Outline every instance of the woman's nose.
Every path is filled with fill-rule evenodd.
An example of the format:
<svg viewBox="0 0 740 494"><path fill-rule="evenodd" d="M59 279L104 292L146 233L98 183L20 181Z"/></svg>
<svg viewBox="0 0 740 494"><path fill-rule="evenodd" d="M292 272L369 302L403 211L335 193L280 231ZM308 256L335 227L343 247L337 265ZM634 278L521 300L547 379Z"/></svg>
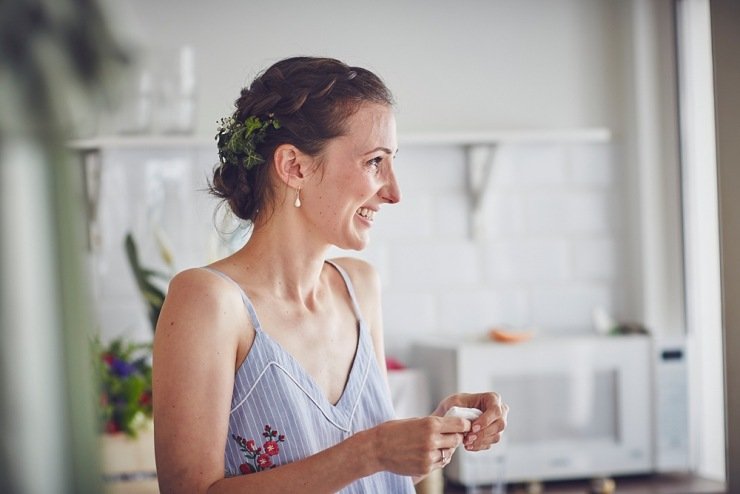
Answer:
<svg viewBox="0 0 740 494"><path fill-rule="evenodd" d="M387 182L380 191L379 194L383 200L391 204L398 203L401 199L401 192L394 172L391 170L388 176Z"/></svg>

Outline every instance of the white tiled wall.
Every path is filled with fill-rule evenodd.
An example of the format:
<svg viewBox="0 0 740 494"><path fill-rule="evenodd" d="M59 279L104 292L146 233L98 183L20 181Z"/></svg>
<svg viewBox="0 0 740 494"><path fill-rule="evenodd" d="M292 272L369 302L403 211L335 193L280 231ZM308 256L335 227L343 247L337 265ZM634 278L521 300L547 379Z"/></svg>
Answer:
<svg viewBox="0 0 740 494"><path fill-rule="evenodd" d="M475 239L470 236L470 216L465 184L464 153L458 146L404 146L395 163L403 197L401 204L384 207L376 217L371 245L362 253L332 250L331 254L361 256L374 264L383 278L386 340L390 352L403 357L410 341L433 333L475 338L494 325L537 328L540 332L567 332L592 331L591 317L594 307L601 306L618 315L624 311L623 221L619 199L621 195L620 171L612 157L611 144L571 143L563 144L511 145L500 147L482 212L482 232ZM123 256L123 233L130 228L136 233L145 263L161 267L150 225L161 225L172 242L178 269L209 262L217 253L218 236L213 231L212 210L216 203L200 190L215 159L210 149L193 148L183 151L149 151L117 150L104 153L102 197L99 216L104 239L96 251L100 316L105 334L149 335L144 312Z"/></svg>
<svg viewBox="0 0 740 494"><path fill-rule="evenodd" d="M404 196L400 205L387 207L376 218L373 242L369 250L381 249L386 253L380 268L384 281L386 340L390 350L403 354L408 342L424 334L435 333L474 338L482 336L491 326L534 327L543 332L569 332L592 331L592 311L597 305L617 314L624 311L621 277L625 270L621 259L623 223L618 199L621 195L620 171L613 159L610 144L572 144L510 145L498 149L489 189L482 208L483 230L477 239L470 238L468 199L465 189L464 153L458 147L405 147L397 160L399 179Z"/></svg>

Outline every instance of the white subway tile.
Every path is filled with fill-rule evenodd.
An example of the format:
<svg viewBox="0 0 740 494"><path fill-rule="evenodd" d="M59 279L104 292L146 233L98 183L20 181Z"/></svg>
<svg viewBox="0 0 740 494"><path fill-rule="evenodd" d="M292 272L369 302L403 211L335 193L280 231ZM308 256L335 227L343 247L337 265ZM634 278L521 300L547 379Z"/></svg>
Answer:
<svg viewBox="0 0 740 494"><path fill-rule="evenodd" d="M470 230L470 207L467 195L460 193L451 192L447 194L440 194L435 196L432 201L433 207L433 234L435 237L448 238L466 238Z"/></svg>
<svg viewBox="0 0 740 494"><path fill-rule="evenodd" d="M608 312L613 312L613 300L611 288L605 284L578 284L572 283L560 285L542 285L532 288L532 324L544 330L550 330L570 332L593 330L592 316L595 307L604 307Z"/></svg>
<svg viewBox="0 0 740 494"><path fill-rule="evenodd" d="M578 239L573 241L573 259L575 276L579 279L596 280L603 280L608 281L617 278L621 270L619 263L619 252L617 242L611 238L588 238L586 239Z"/></svg>
<svg viewBox="0 0 740 494"><path fill-rule="evenodd" d="M482 288L477 290L450 290L442 293L439 297L439 320L440 330L448 334L485 337L488 330L495 326L522 326L529 323L530 317L528 299L525 290L516 288L495 290Z"/></svg>
<svg viewBox="0 0 740 494"><path fill-rule="evenodd" d="M390 262L393 279L392 283L394 290L398 287L407 287L423 289L428 289L433 286L451 286L475 283L479 277L478 253L475 245L469 241L440 241L428 242L421 241L393 245L390 254Z"/></svg>
<svg viewBox="0 0 740 494"><path fill-rule="evenodd" d="M570 221L569 226L569 231L574 232L608 232L615 226L614 213L610 194L606 193L592 192L594 193L572 193L568 200L569 216Z"/></svg>
<svg viewBox="0 0 740 494"><path fill-rule="evenodd" d="M609 193L573 191L569 192L556 192L545 194L528 194L524 199L527 230L531 233L599 233L608 232L615 227L614 212L610 207L612 202Z"/></svg>
<svg viewBox="0 0 740 494"><path fill-rule="evenodd" d="M482 206L481 214L483 218L482 223L483 232L482 237L486 239L504 238L513 235L520 235L526 231L526 218L524 209L520 194L510 192L496 191L491 190Z"/></svg>
<svg viewBox="0 0 740 494"><path fill-rule="evenodd" d="M555 144L539 144L529 145L512 144L499 146L495 159L492 174L493 185L495 188L504 187L528 188L565 183L567 178L566 155L563 146Z"/></svg>
<svg viewBox="0 0 740 494"><path fill-rule="evenodd" d="M400 204L385 204L376 215L371 234L372 238L381 240L392 239L427 238L432 235L435 222L432 196L424 191L417 190L408 193Z"/></svg>
<svg viewBox="0 0 740 494"><path fill-rule="evenodd" d="M401 189L402 196L407 193L419 190L429 193L438 191L463 190L465 186L464 154L461 148L454 146L410 146L400 149L394 165L395 172Z"/></svg>
<svg viewBox="0 0 740 494"><path fill-rule="evenodd" d="M499 282L536 283L542 281L565 280L571 276L567 242L561 238L530 238L528 239L490 242L486 244L485 261L487 280L495 283Z"/></svg>
<svg viewBox="0 0 740 494"><path fill-rule="evenodd" d="M428 333L435 330L437 318L437 308L432 294L428 292L398 292L390 290L384 290L383 297L384 326L387 333L402 334L413 334Z"/></svg>
<svg viewBox="0 0 740 494"><path fill-rule="evenodd" d="M569 146L567 156L570 166L570 179L572 183L581 185L612 186L616 181L617 175L615 169L615 162L612 147L606 144L596 143L589 143L585 144L573 144Z"/></svg>

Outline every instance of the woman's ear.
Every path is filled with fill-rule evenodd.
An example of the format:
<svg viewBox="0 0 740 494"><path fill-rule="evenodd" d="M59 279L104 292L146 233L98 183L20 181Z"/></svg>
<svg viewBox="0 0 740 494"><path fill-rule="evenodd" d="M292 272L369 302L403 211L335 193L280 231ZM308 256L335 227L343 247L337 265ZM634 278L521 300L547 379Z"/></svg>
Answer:
<svg viewBox="0 0 740 494"><path fill-rule="evenodd" d="M294 188L302 188L310 165L308 156L290 144L281 144L275 150L273 156L274 167L277 175L283 183L289 187Z"/></svg>

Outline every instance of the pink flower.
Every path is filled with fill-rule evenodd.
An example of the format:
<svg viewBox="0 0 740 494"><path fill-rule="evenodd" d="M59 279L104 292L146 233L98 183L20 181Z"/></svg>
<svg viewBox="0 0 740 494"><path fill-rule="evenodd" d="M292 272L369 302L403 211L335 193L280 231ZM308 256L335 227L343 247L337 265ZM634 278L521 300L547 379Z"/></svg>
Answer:
<svg viewBox="0 0 740 494"><path fill-rule="evenodd" d="M245 446L247 449L249 451L253 453L256 452L256 444L254 440L252 439L248 440L247 439Z"/></svg>
<svg viewBox="0 0 740 494"><path fill-rule="evenodd" d="M263 444L264 450L268 455L273 456L277 455L279 452L279 446L277 442L271 440L269 441L268 441Z"/></svg>
<svg viewBox="0 0 740 494"><path fill-rule="evenodd" d="M273 465L272 460L269 454L265 453L263 453L257 457L257 464L260 468L265 469L270 467Z"/></svg>
<svg viewBox="0 0 740 494"><path fill-rule="evenodd" d="M243 474L247 474L254 473L254 469L251 465L247 463L244 463L239 466L239 471Z"/></svg>
<svg viewBox="0 0 740 494"><path fill-rule="evenodd" d="M140 395L139 400L138 399L140 405L145 406L152 404L152 395L151 391L145 391Z"/></svg>

